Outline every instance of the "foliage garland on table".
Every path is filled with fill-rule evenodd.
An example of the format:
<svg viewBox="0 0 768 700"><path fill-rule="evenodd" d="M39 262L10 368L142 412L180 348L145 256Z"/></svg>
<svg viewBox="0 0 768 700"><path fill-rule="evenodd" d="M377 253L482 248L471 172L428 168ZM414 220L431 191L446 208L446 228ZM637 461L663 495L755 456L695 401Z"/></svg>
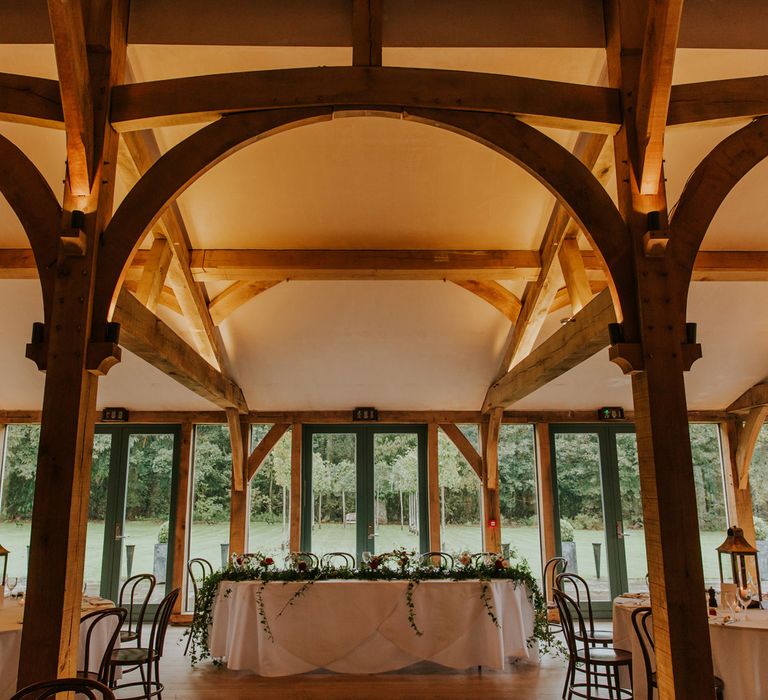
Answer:
<svg viewBox="0 0 768 700"><path fill-rule="evenodd" d="M560 646L549 629L546 614L546 605L535 578L525 560L517 560L513 563L499 555L488 555L474 559L467 551L461 554L453 568L420 563L414 551L399 550L374 556L357 568L326 566L313 567L299 556L290 557L290 566L285 569L275 568L273 558L256 553L248 556L234 554L229 565L204 579L198 590L194 619L187 633L192 636L190 657L192 664L211 657L209 645L209 632L213 619L213 604L220 586L245 581L261 581L256 597L261 627L270 640L274 640L264 606L263 591L269 582L303 583L286 603L277 616L281 616L318 581L337 580L390 581L408 580L406 592L409 625L419 637L423 634L416 624L416 613L413 600L415 590L421 581L436 580L478 580L482 583L480 597L487 614L495 626L500 626L492 604L489 585L491 580L508 580L525 586L534 609L535 622L533 634L528 640L529 647L538 642L541 651L557 650ZM224 589L225 597L231 593L231 586Z"/></svg>

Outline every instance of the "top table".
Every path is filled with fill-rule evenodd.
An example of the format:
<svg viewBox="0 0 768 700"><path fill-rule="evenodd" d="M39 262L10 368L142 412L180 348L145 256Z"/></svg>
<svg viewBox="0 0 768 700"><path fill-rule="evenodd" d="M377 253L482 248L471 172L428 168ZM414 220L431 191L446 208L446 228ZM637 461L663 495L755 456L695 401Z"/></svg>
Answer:
<svg viewBox="0 0 768 700"><path fill-rule="evenodd" d="M534 612L525 587L512 581L494 580L488 583L489 602L498 620L498 628L491 620L481 599L482 583L476 580L460 581L422 581L413 590L415 622L422 634L418 635L409 625L406 597L408 581L324 581L313 583L290 606L286 605L303 584L272 582L262 586L260 581L221 582L214 605L210 645L212 656L225 659L228 667L235 670L251 670L265 676L300 674L316 669L325 669L342 673L379 673L403 668L420 661L431 661L450 668L463 669L480 665L502 670L507 658L538 662L538 649L527 646L534 630ZM258 600L260 590L272 640L262 624Z"/></svg>

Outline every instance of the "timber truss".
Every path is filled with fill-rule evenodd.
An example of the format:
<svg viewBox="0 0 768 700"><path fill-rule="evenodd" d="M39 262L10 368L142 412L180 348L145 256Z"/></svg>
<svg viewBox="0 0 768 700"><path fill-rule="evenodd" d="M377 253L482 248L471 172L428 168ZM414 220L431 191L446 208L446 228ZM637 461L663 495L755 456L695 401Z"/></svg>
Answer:
<svg viewBox="0 0 768 700"><path fill-rule="evenodd" d="M720 204L745 174L768 155L768 82L767 76L672 86L672 75L682 13L682 0L604 1L607 63L606 86L582 85L480 73L382 66L382 1L352 0L352 65L202 76L132 84L126 60L128 0L47 0L59 80L0 74L0 119L66 131L67 165L63 207L28 156L0 136L0 190L20 219L30 241L30 250L2 251L1 276L39 276L44 301L44 322L36 327L27 354L47 373L32 538L29 597L22 648L21 683L73 669L84 550L82 538L98 377L119 361L121 344L226 411L233 441L233 490L243 495L245 479L259 465L248 462L246 401L230 374L217 325L242 303L286 279L446 279L487 300L512 322L496 377L483 403L482 448L470 458L482 477L487 519L500 521L497 444L504 408L610 344L611 359L632 376L660 686L669 698L706 697L713 692L704 600L688 592L704 588L697 529L683 374L701 353L686 324L686 296L694 279L766 279L766 254L700 251L702 240ZM538 251L262 251L192 250L176 199L205 172L250 143L342 115L363 117L382 112L457 134L489 148L525 169L557 198ZM668 126L752 120L715 147L691 174L671 217L663 184L664 133ZM151 129L179 123L208 123L163 154ZM548 312L568 304L573 320L533 350ZM187 343L155 315L161 303L183 315L193 342ZM572 153L538 129L542 125L580 132ZM113 212L113 191L118 166L133 187ZM209 280L231 280L231 286L211 301L204 286ZM501 283L513 278L529 283L521 300ZM499 549L499 528L485 527L485 549ZM604 186L615 177L619 202L616 207Z"/></svg>

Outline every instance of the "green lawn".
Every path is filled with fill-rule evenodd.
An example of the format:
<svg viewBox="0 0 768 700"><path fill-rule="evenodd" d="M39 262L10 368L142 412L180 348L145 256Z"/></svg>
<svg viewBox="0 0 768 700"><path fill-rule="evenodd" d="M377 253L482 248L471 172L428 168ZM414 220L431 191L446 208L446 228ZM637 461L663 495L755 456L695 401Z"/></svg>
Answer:
<svg viewBox="0 0 768 700"><path fill-rule="evenodd" d="M145 521L127 522L124 543L134 546L133 572L152 571L155 545L160 523ZM221 545L229 542L229 523L216 524L194 524L191 532L190 557L205 557L217 567L222 563ZM25 577L30 527L28 522L14 523L0 522L0 543L10 551L8 566L10 576ZM249 550L269 553L280 563L287 552L287 536L280 524L272 525L253 522L250 527ZM325 524L313 531L313 550L319 553L337 550L355 552L355 529L353 525ZM502 540L517 549L520 557L527 559L534 573L540 576L539 536L537 528L505 527L502 531ZM104 522L90 522L88 531L85 572L90 591L96 592L100 578L104 530ZM643 530L628 531L624 541L630 581L642 582L647 572ZM576 530L575 535L578 571L589 580L597 582L592 543L603 541L600 531ZM464 550L477 551L481 549L479 526L447 526L444 538L446 551L457 552ZM388 551L399 545L419 550L417 536L395 525L380 525L376 541L376 551ZM724 538L724 532L701 532L706 581L719 581L716 548ZM606 580L605 548L603 544L601 582ZM126 562L123 556L122 577L126 572Z"/></svg>

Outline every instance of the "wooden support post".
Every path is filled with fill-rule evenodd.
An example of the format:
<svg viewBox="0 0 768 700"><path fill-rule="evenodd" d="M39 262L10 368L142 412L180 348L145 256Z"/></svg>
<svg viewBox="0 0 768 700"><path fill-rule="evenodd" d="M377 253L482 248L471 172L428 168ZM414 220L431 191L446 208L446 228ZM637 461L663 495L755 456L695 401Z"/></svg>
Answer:
<svg viewBox="0 0 768 700"><path fill-rule="evenodd" d="M484 551L501 552L501 520L499 490L498 451L499 436L503 411L499 409L494 409L489 414L488 421L481 424L481 432L483 467L483 474L482 483L484 508L483 539Z"/></svg>
<svg viewBox="0 0 768 700"><path fill-rule="evenodd" d="M171 588L183 588L186 567L187 553L186 547L187 541L187 523L191 506L193 485L190 480L193 436L193 425L190 421L181 423L178 477L177 481L175 521L173 566ZM180 595L173 609L174 616L183 613L186 595Z"/></svg>
<svg viewBox="0 0 768 700"><path fill-rule="evenodd" d="M233 486L235 490L240 491L244 489L246 466L246 456L250 451L250 446L246 443L244 446L244 439L248 432L247 428L244 435L241 429L240 417L237 409L233 408L227 408L226 413L230 435L232 462L232 466Z"/></svg>
<svg viewBox="0 0 768 700"><path fill-rule="evenodd" d="M662 226L666 223L667 209L663 168L659 168L653 194L642 194L638 175L643 169L639 161L641 149L636 138L635 115L644 27L649 4L622 0L606 0L607 60L610 84L621 89L624 126L614 138L619 208L629 230L626 245L632 248L635 269L634 280L620 280L635 287L635 300L623 298L622 342L613 346L611 356L632 378L640 480L653 621L658 686L660 700L714 699L714 683L706 603L684 378L698 347L688 344L685 322L688 281L684 267L672 255L647 256L644 240L649 229L648 212L659 212L656 216Z"/></svg>
<svg viewBox="0 0 768 700"><path fill-rule="evenodd" d="M302 444L302 423L293 422L291 430L291 478L290 501L290 552L300 551L301 545L301 526L302 476L301 462Z"/></svg>
<svg viewBox="0 0 768 700"><path fill-rule="evenodd" d="M236 458L233 450L233 464L231 497L229 550L231 558L233 553L243 554L247 549L247 529L249 514L248 489L243 487L244 472L246 465L242 455L247 454L250 447L249 443L250 437L250 426L247 416L239 418L236 433L239 437L239 447L236 451L241 454L239 464L235 462ZM240 489L236 486L240 481ZM230 431L233 426L230 422ZM237 447L233 443L233 448ZM239 480L237 475L239 471Z"/></svg>
<svg viewBox="0 0 768 700"><path fill-rule="evenodd" d="M555 515L554 490L550 446L550 436L549 423L538 423L534 425L535 433L537 482L539 510L538 515L543 558L542 567L550 559L557 556L555 534L556 530ZM551 582L544 582L547 587L547 600L552 600Z"/></svg>
<svg viewBox="0 0 768 700"><path fill-rule="evenodd" d="M737 454L742 429L740 425L740 418L732 418L719 424L722 456L724 466L729 525L742 528L745 537L753 546L756 541L752 498L749 483L749 472L746 473L746 479L742 481Z"/></svg>
<svg viewBox="0 0 768 700"><path fill-rule="evenodd" d="M68 3L49 2L59 69L68 71L69 81L84 81L68 87L89 92L70 102L66 117L70 179L64 193L63 220L51 222L50 236L55 240L61 232L79 229L84 246L74 255L61 246L56 264L50 321L46 326L42 344L32 343L27 351L46 372L32 522L25 613L18 676L18 688L40 681L76 675L98 368L92 364L91 320L100 236L112 210L118 138L107 122L111 86L122 79L127 29L128 2L89 2L90 17L83 17L81 3L69 3L77 9L79 27L67 26ZM88 144L93 146L92 168L87 167ZM109 338L97 338L102 351ZM68 52L75 63L66 68ZM73 221L72 211L84 212ZM92 189L89 184L89 173L94 173ZM91 133L74 134L83 128Z"/></svg>
<svg viewBox="0 0 768 700"><path fill-rule="evenodd" d="M428 503L429 531L429 547L431 551L441 551L441 524L439 470L438 427L436 423L429 423L428 428L427 450L428 458L427 462L428 476Z"/></svg>

